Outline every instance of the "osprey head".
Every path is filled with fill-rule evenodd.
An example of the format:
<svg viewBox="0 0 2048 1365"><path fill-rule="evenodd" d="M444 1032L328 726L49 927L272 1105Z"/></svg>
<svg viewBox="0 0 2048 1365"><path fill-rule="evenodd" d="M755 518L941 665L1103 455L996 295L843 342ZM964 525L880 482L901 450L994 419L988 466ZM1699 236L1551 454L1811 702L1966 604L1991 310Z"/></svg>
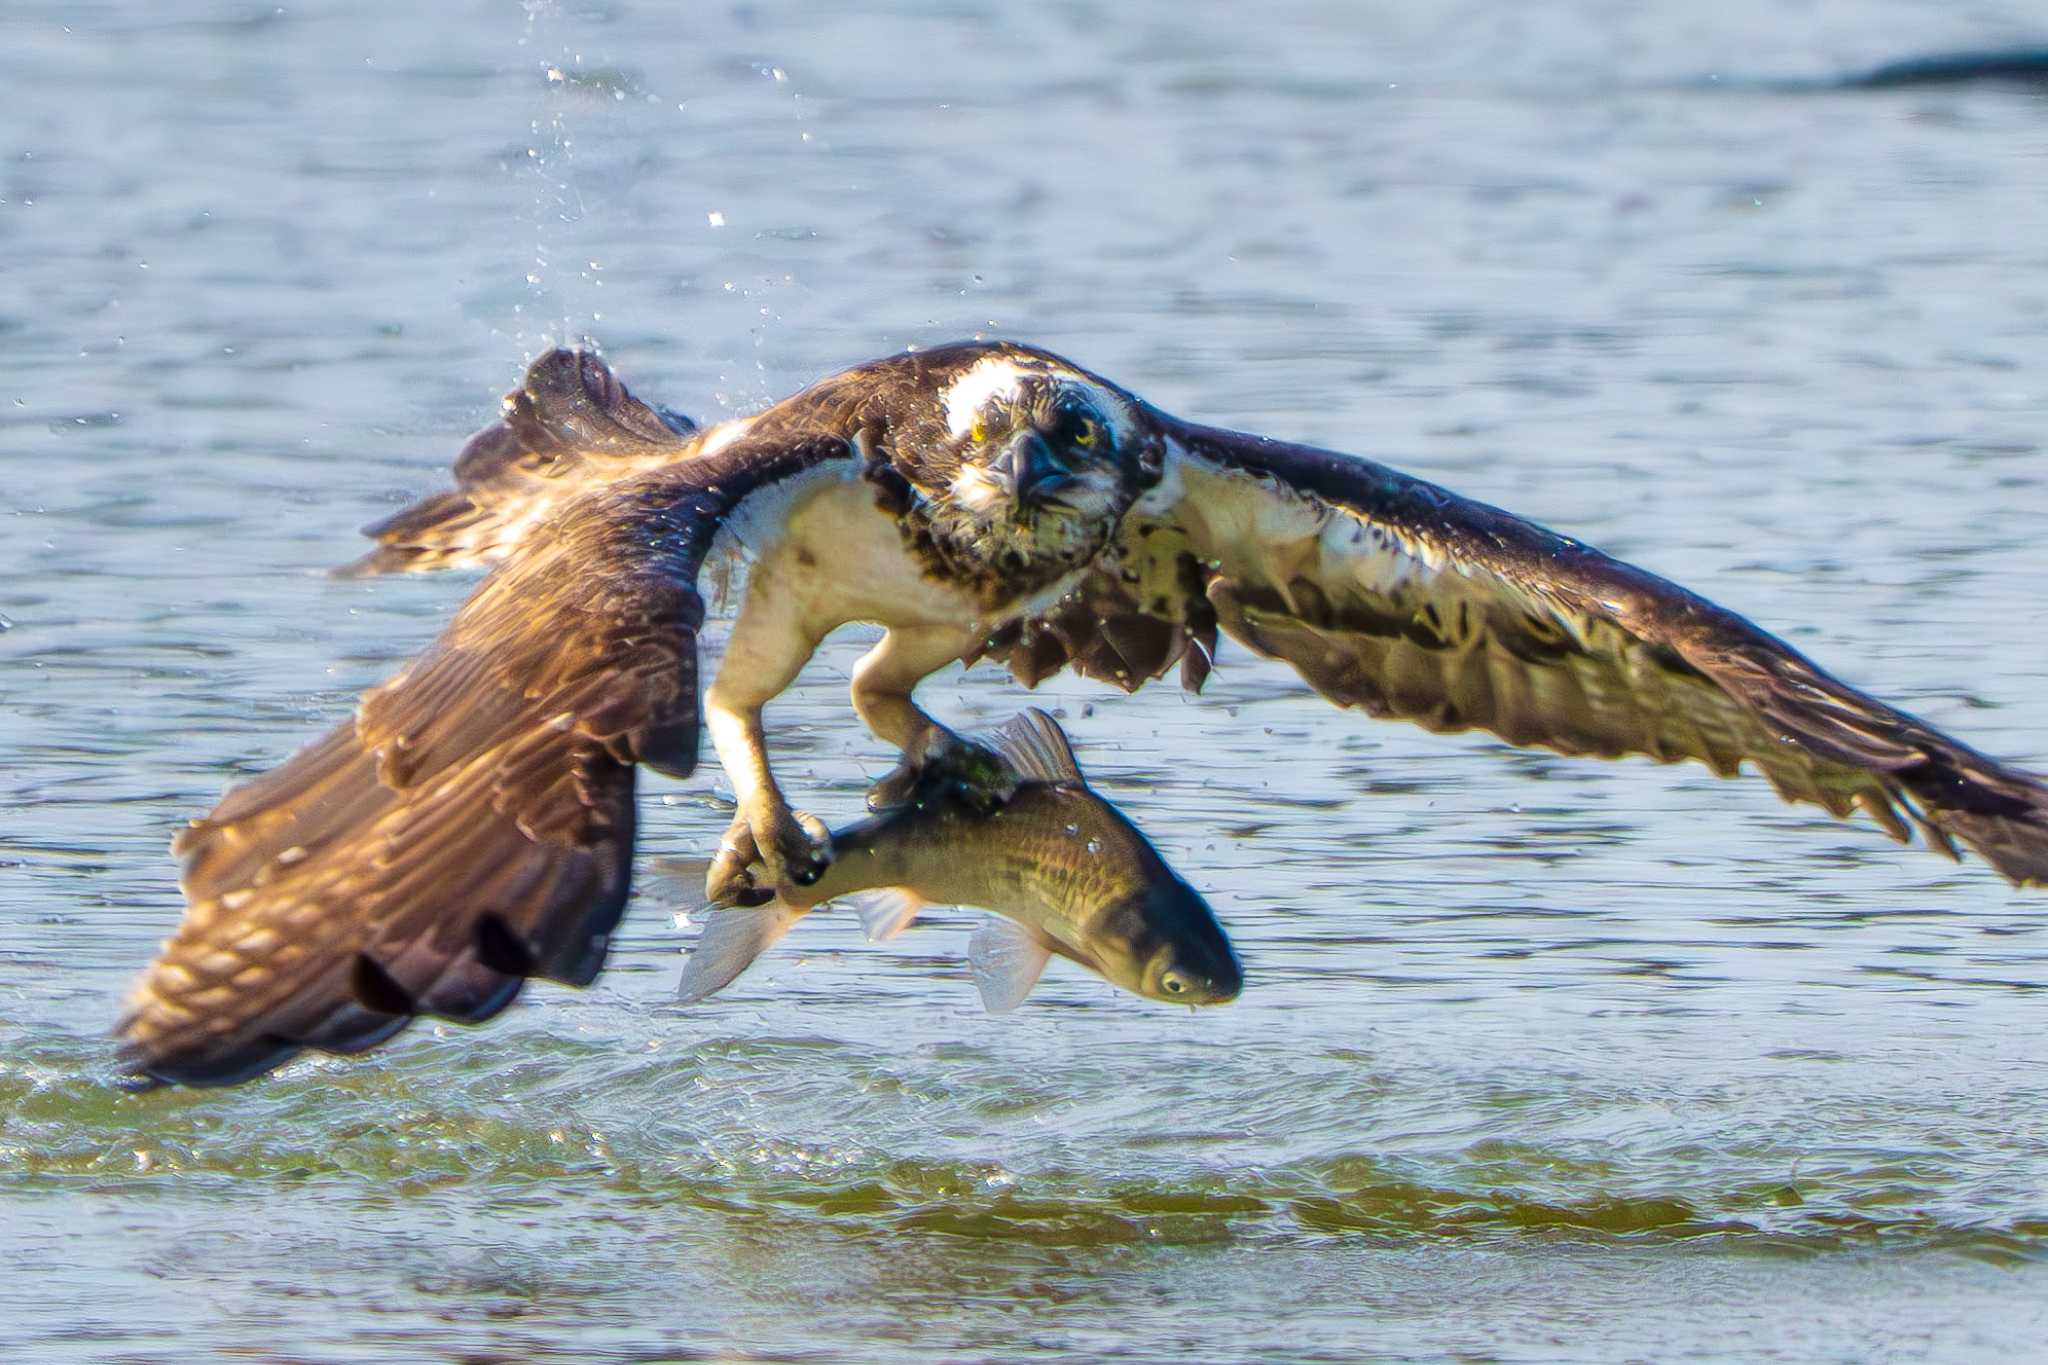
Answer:
<svg viewBox="0 0 2048 1365"><path fill-rule="evenodd" d="M1076 563L1102 549L1133 500L1157 475L1156 439L1151 438L1136 404L1105 383L1048 355L1007 349L985 356L961 372L943 390L944 417L953 455L944 494L954 537L968 540L993 558L1043 565Z"/></svg>

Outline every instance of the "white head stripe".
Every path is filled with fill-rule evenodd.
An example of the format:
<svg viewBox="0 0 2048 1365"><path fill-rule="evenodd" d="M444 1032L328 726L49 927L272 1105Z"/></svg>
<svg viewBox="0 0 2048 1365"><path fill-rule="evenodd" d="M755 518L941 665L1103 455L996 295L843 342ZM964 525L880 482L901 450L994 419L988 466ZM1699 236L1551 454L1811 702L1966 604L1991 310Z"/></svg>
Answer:
<svg viewBox="0 0 2048 1365"><path fill-rule="evenodd" d="M956 437L965 436L988 403L1000 398L1014 399L1020 396L1026 380L1033 377L1050 378L1072 390L1085 394L1100 417L1109 423L1119 439L1133 428L1133 417L1128 405L1116 394L1084 376L1062 367L1020 362L1011 357L998 355L982 358L947 386L943 394L949 430Z"/></svg>
<svg viewBox="0 0 2048 1365"><path fill-rule="evenodd" d="M999 397L1015 398L1019 393L1027 371L1020 368L1007 356L990 356L978 361L946 387L944 399L949 429L955 437L967 434L981 410L991 401Z"/></svg>

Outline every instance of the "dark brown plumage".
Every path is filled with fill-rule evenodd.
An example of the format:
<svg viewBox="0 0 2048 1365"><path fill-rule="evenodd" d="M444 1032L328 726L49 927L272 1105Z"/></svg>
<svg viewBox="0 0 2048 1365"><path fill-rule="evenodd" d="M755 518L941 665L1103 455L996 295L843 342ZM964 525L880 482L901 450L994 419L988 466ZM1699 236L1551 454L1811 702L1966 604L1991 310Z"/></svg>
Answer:
<svg viewBox="0 0 2048 1365"><path fill-rule="evenodd" d="M1959 839L2017 884L2048 882L2048 793L2039 782L1842 683L1753 623L1665 580L1501 511L1356 457L1163 419L1188 460L1186 497L1125 519L1119 564L1091 575L1075 593L1095 631L1072 629L1077 613L1057 614L994 652L1029 682L1071 660L1085 672L1132 689L1184 658L1185 641L1213 641L1216 627L1261 653L1287 662L1331 701L1444 732L1481 728L1509 742L1579 755L1701 761L1725 778L1750 763L1788 800L1818 804L1841 818L1861 807L1902 842L1917 823L1933 848L1954 858ZM1159 589L1141 592L1127 569L1151 556Z"/></svg>
<svg viewBox="0 0 2048 1365"><path fill-rule="evenodd" d="M1066 666L1130 690L1179 663L1184 685L1200 688L1222 633L1289 664L1333 702L1447 731L1473 728L1563 753L1698 760L1725 777L1751 764L1785 796L1845 815L1860 807L1901 840L1916 822L1939 851L1970 845L2015 883L2048 883L2048 788L1840 682L1743 618L1594 549L1370 461L1179 421L1048 353L1004 343L965 343L882 359L828 378L759 414L704 430L639 403L597 358L558 350L536 361L498 424L471 440L457 464L457 485L369 529L379 545L355 572L499 563L434 645L399 676L366 694L354 720L224 801L178 839L189 911L121 1022L125 1064L158 1079L204 1084L246 1079L305 1047L357 1052L423 1013L476 1021L503 1009L528 975L584 984L598 971L630 885L636 763L683 775L696 767L701 709L741 799L733 861L789 865L792 819L768 772L759 713L834 626L874 620L890 632L855 678L855 705L877 733L918 754L944 734L909 699L914 683L952 658L996 658L1028 685ZM721 535L758 560L717 684L698 702L699 569Z"/></svg>
<svg viewBox="0 0 2048 1365"><path fill-rule="evenodd" d="M748 490L851 453L836 437L818 436L769 448L743 441L702 459L636 476L573 502L478 589L437 642L399 676L366 693L355 717L266 776L241 786L175 840L189 910L178 931L136 989L120 1027L125 1061L160 1080L226 1085L268 1069L306 1047L348 1054L383 1041L419 1013L475 1023L505 1008L528 975L584 985L597 975L629 889L635 823L634 768L639 761L681 776L696 768L699 732L696 636L704 614L694 579L724 517Z"/></svg>
<svg viewBox="0 0 2048 1365"><path fill-rule="evenodd" d="M698 427L687 417L654 409L636 399L596 355L556 349L531 364L522 387L505 396L501 420L471 437L453 463L456 489L432 495L364 529L379 547L338 573L353 576L496 562L513 548L522 532L575 495L678 459L692 449Z"/></svg>

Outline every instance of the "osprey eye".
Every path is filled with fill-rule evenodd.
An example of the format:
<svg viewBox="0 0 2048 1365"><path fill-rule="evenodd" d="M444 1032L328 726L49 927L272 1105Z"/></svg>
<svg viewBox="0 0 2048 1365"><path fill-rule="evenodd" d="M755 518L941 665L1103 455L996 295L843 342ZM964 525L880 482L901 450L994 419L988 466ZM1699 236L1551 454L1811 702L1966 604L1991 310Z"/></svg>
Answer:
<svg viewBox="0 0 2048 1365"><path fill-rule="evenodd" d="M1073 444L1085 448L1094 446L1098 438L1098 424L1090 418L1079 416L1070 420L1070 438Z"/></svg>
<svg viewBox="0 0 2048 1365"><path fill-rule="evenodd" d="M977 417L970 426L969 435L970 441L978 445L985 440L985 429L981 420Z"/></svg>

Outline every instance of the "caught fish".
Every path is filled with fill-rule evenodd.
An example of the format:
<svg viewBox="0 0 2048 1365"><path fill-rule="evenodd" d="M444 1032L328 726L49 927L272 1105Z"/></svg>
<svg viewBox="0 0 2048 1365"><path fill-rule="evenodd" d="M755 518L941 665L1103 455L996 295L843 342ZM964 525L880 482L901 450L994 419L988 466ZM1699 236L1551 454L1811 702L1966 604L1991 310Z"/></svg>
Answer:
<svg viewBox="0 0 2048 1365"><path fill-rule="evenodd" d="M1233 948L1203 898L1175 874L1136 827L1085 783L1064 733L1046 713L1028 709L986 739L1020 779L1013 795L991 813L980 812L937 780L927 781L905 803L831 833L831 860L817 883L787 889L766 904L707 906L705 927L681 975L679 999L692 1004L725 987L808 912L836 899L857 900L869 941L893 938L927 905L967 905L995 912L969 941L970 964L985 1006L994 1013L1013 1009L1027 997L1052 956L1062 956L1139 996L1189 1005L1225 1004L1241 991L1242 973ZM670 862L672 874L701 876L705 863Z"/></svg>

